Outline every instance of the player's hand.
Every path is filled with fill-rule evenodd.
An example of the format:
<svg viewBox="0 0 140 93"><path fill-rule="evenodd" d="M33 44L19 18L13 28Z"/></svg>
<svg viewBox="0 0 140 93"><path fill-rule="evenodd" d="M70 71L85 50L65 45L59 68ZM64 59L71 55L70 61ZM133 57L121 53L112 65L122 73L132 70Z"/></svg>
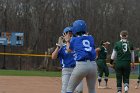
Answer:
<svg viewBox="0 0 140 93"><path fill-rule="evenodd" d="M64 40L63 36L61 36L58 38L58 42L55 44L61 48L63 46L63 42Z"/></svg>
<svg viewBox="0 0 140 93"><path fill-rule="evenodd" d="M131 64L131 68L134 69L135 69L135 65L133 61Z"/></svg>
<svg viewBox="0 0 140 93"><path fill-rule="evenodd" d="M98 57L97 55L95 59L96 59L97 61Z"/></svg>
<svg viewBox="0 0 140 93"><path fill-rule="evenodd" d="M115 69L115 65L113 64L109 64L109 67L113 68L114 69Z"/></svg>
<svg viewBox="0 0 140 93"><path fill-rule="evenodd" d="M114 60L112 59L110 59L110 64L113 65L114 64Z"/></svg>

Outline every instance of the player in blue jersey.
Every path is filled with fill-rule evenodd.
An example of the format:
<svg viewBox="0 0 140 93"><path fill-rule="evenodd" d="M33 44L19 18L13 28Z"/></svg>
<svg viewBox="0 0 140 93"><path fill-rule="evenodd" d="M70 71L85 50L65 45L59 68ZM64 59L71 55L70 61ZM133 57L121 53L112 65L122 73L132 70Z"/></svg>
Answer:
<svg viewBox="0 0 140 93"><path fill-rule="evenodd" d="M71 41L70 39L70 35L67 40L70 40L70 42L67 42L67 50L68 52L72 52L76 53L74 54L76 62L76 66L73 71L71 76L70 79L67 89L67 93L73 93L75 88L76 88L76 86L80 83L83 78L86 78L88 89L89 92L87 93L96 93L95 90L96 78L97 66L95 61L96 55L94 43L94 38L90 35L87 34L87 26L85 21L83 20L77 20L73 22L72 27L72 31L74 35L75 36L71 38Z"/></svg>
<svg viewBox="0 0 140 93"><path fill-rule="evenodd" d="M58 43L56 44L57 46L55 50L52 54L52 59L54 59L59 58L62 68L62 86L61 93L66 93L67 86L72 72L76 64L75 60L74 59L74 53L70 52L72 53L68 53L66 50L66 44L62 42L64 41L67 41L66 38L69 34L70 38L72 36L71 27L66 27L63 32L63 36L59 37ZM76 93L82 93L83 89L82 81L77 88L75 90Z"/></svg>

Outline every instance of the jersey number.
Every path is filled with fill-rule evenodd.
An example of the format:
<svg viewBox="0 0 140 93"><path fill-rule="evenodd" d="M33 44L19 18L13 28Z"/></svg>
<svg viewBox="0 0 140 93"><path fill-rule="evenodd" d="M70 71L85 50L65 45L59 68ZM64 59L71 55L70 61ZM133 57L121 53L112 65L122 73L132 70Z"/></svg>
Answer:
<svg viewBox="0 0 140 93"><path fill-rule="evenodd" d="M126 43L124 43L122 44L123 48L123 52L127 52L128 48L128 44Z"/></svg>
<svg viewBox="0 0 140 93"><path fill-rule="evenodd" d="M87 40L83 40L82 42L84 47L86 48L83 48L87 51L91 51L92 49L91 45L90 47L90 42Z"/></svg>

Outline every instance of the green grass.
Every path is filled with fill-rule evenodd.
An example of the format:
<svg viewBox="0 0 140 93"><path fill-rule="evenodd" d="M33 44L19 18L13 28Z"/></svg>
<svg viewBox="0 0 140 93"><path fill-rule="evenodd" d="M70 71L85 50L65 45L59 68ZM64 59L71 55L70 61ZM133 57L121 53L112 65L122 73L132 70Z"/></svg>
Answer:
<svg viewBox="0 0 140 93"><path fill-rule="evenodd" d="M61 77L61 71L57 72L58 71L33 71L19 70L0 70L0 76L40 76L53 77ZM130 77L132 79L137 79L138 77L138 75L136 74L131 74ZM109 77L111 78L115 78L115 73L110 73Z"/></svg>
<svg viewBox="0 0 140 93"><path fill-rule="evenodd" d="M137 79L138 77L138 75L136 74L130 74L130 78L133 79ZM116 78L115 72L114 74L110 74L110 76L108 77L112 78Z"/></svg>
<svg viewBox="0 0 140 93"><path fill-rule="evenodd" d="M61 76L61 72L57 72L45 71L32 71L18 70L0 70L0 76L41 76L54 77L60 77Z"/></svg>

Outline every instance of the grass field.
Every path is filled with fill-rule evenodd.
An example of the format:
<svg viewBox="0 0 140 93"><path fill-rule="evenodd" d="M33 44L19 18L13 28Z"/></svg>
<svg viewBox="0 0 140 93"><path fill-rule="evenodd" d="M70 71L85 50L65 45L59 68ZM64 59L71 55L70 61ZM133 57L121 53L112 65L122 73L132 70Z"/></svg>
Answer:
<svg viewBox="0 0 140 93"><path fill-rule="evenodd" d="M52 71L33 71L19 70L0 70L0 76L40 76L53 77L61 77L61 71L57 71L59 72L55 71L56 72ZM133 79L135 79L139 76L136 74L131 74L131 76L129 76ZM110 78L115 78L115 73L111 73L110 76Z"/></svg>
<svg viewBox="0 0 140 93"><path fill-rule="evenodd" d="M54 77L60 77L61 76L61 72L57 72L43 71L32 71L18 70L0 70L0 76L41 76Z"/></svg>

